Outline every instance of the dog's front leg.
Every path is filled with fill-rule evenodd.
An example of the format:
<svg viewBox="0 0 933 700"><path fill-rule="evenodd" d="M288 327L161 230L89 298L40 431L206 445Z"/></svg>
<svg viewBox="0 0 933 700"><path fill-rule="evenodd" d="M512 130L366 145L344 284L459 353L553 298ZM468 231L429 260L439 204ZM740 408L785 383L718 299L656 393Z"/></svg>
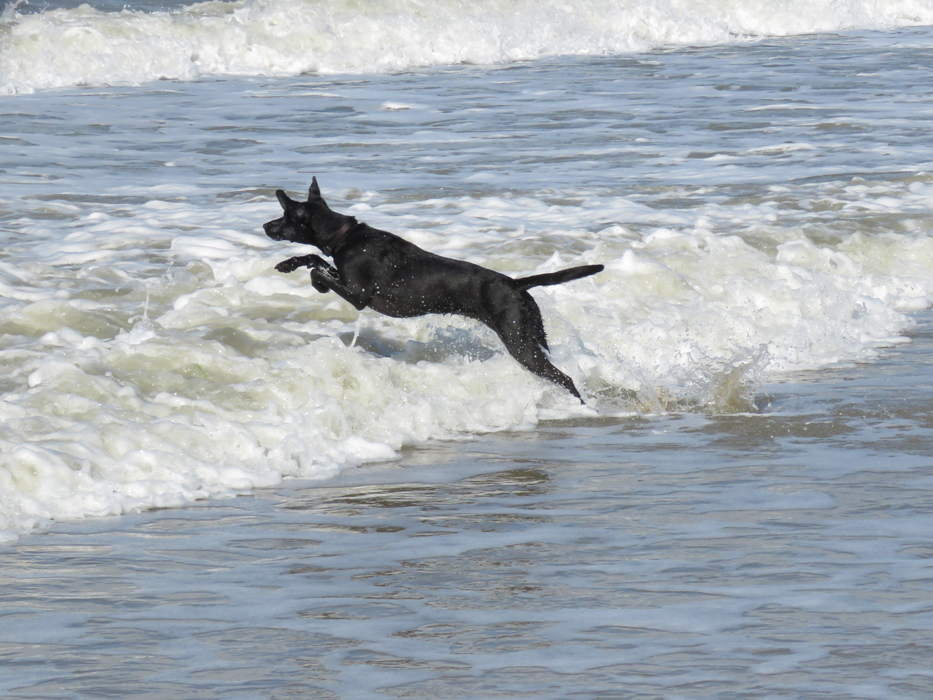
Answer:
<svg viewBox="0 0 933 700"><path fill-rule="evenodd" d="M335 276L332 276L323 271L318 268L314 268L311 272L311 284L319 293L326 293L331 291L331 285L335 283L339 283Z"/></svg>
<svg viewBox="0 0 933 700"><path fill-rule="evenodd" d="M307 255L303 256L298 256L290 258L277 264L275 268L278 272L285 273L289 273L301 267L309 267L312 263L311 258L318 257L311 255Z"/></svg>
<svg viewBox="0 0 933 700"><path fill-rule="evenodd" d="M336 269L326 261L316 254L293 257L276 265L276 270L283 273L289 273L301 267L312 267L312 285L318 291L322 293L328 292L330 288L327 282L338 280L339 275ZM316 278L315 272L319 273Z"/></svg>
<svg viewBox="0 0 933 700"><path fill-rule="evenodd" d="M311 255L307 256L310 260L309 265L312 269L311 278L313 287L319 292L324 293L330 290L330 286L329 282L337 282L339 285L339 274L336 268L323 259L316 255Z"/></svg>
<svg viewBox="0 0 933 700"><path fill-rule="evenodd" d="M337 274L336 269L319 256L315 254L299 256L290 258L276 265L275 269L280 272L285 273L289 273L301 267L307 267L322 268L334 278Z"/></svg>
<svg viewBox="0 0 933 700"><path fill-rule="evenodd" d="M369 288L344 284L336 275L332 276L318 268L313 268L311 274L312 287L321 292L333 291L351 304L358 310L364 309L370 302L375 291L375 287Z"/></svg>

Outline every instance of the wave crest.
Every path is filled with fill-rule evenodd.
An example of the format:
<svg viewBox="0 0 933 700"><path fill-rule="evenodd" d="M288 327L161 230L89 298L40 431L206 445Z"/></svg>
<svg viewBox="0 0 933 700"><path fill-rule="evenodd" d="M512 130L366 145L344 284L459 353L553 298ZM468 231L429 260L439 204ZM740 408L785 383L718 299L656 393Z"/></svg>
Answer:
<svg viewBox="0 0 933 700"><path fill-rule="evenodd" d="M778 4L749 0L631 0L622 3L617 0L479 0L475 2L404 0L242 0L228 3L214 0L171 12L101 12L86 5L25 15L9 5L0 18L0 92L11 93L84 85L136 85L157 79L192 80L202 76L235 75L289 76L310 73L377 73L459 63L491 64L528 60L550 55L595 55L639 52L662 46L709 44L739 41L753 37L933 24L933 7L923 0L902 0L870 4L857 0L794 0Z"/></svg>

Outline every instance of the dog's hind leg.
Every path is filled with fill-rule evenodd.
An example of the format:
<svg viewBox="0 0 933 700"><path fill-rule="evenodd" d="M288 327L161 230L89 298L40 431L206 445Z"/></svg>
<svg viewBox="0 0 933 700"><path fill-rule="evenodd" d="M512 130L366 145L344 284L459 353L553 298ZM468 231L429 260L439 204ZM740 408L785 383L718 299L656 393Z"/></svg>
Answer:
<svg viewBox="0 0 933 700"><path fill-rule="evenodd" d="M534 374L562 386L582 402L582 398L571 378L552 364L543 351L547 348L543 323L537 306L532 299L533 308L527 304L522 308L513 310L500 319L498 324L488 324L499 336L508 351L517 361Z"/></svg>
<svg viewBox="0 0 933 700"><path fill-rule="evenodd" d="M534 374L562 386L582 402L582 398L570 377L561 371L551 363L540 346L535 346L523 343L505 342L508 351L516 360Z"/></svg>

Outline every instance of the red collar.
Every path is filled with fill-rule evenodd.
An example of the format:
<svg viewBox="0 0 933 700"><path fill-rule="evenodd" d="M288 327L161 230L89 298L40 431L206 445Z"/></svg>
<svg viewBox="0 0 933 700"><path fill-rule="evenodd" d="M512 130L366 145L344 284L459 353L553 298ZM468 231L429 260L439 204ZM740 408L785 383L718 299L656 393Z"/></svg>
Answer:
<svg viewBox="0 0 933 700"><path fill-rule="evenodd" d="M321 249L328 255L333 255L347 233L359 223L354 219L352 219L344 224L333 236L326 246Z"/></svg>

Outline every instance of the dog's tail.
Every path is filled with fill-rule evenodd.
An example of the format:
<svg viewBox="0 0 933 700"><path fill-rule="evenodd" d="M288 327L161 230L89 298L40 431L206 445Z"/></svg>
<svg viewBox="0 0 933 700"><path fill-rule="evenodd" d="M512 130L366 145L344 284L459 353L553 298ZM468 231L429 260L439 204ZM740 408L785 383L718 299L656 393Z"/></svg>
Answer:
<svg viewBox="0 0 933 700"><path fill-rule="evenodd" d="M602 271L605 267L600 264L575 267L555 272L531 276L513 280L520 289L525 290L538 286L547 286L560 284L592 275Z"/></svg>

